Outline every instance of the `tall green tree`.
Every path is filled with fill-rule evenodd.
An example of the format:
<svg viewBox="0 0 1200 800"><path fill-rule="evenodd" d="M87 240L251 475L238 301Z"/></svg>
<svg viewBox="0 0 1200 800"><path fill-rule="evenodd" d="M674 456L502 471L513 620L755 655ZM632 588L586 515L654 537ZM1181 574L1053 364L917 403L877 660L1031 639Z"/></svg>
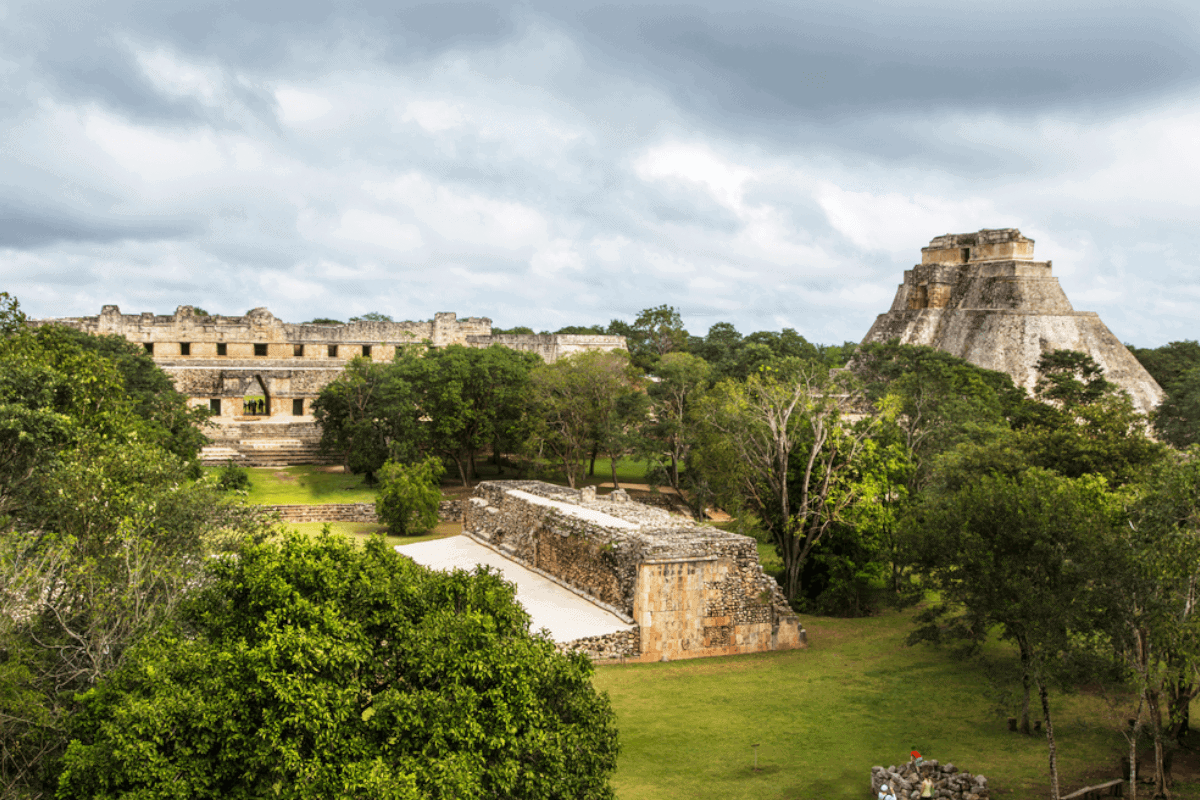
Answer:
<svg viewBox="0 0 1200 800"><path fill-rule="evenodd" d="M855 377L847 372L832 373L821 364L790 361L775 369L765 369L742 382L723 380L708 394L699 412L703 427L700 446L694 450L691 464L707 478L726 507L747 509L761 519L784 563L784 591L789 600L795 601L801 596L803 568L810 555L861 494L861 484L856 480L859 457L877 423L871 415L853 425L844 416L864 401Z"/></svg>
<svg viewBox="0 0 1200 800"><path fill-rule="evenodd" d="M665 305L643 309L631 325L614 319L607 328L611 334L626 336L628 349L635 365L644 371L652 371L662 356L669 352L684 351L687 347L689 337L676 308Z"/></svg>
<svg viewBox="0 0 1200 800"><path fill-rule="evenodd" d="M1149 715L1155 750L1156 797L1170 794L1164 761L1167 740L1182 738L1189 728L1189 707L1197 693L1200 670L1200 616L1196 610L1196 590L1200 583L1200 449L1194 448L1187 454L1172 454L1157 464L1140 484L1133 487L1127 522L1110 530L1110 562L1102 577L1103 596L1107 601L1099 618L1104 623L1118 656ZM1131 764L1136 762L1136 735L1131 742ZM1131 778L1131 792L1136 792L1136 777Z"/></svg>
<svg viewBox="0 0 1200 800"><path fill-rule="evenodd" d="M417 388L391 365L357 357L349 361L341 374L323 388L313 404L313 415L322 428L321 450L341 456L344 467L354 473L366 475L368 482L373 482L375 473L390 458L407 461L416 458L427 434L421 422Z"/></svg>
<svg viewBox="0 0 1200 800"><path fill-rule="evenodd" d="M1115 487L1137 479L1140 473L1163 457L1164 447L1148 437L1148 420L1135 409L1128 395L1104 378L1102 369L1087 354L1063 350L1044 353L1038 363L1037 403L1026 403L1013 420L1023 449L1027 452L1032 463L1070 477L1092 474L1102 475Z"/></svg>
<svg viewBox="0 0 1200 800"><path fill-rule="evenodd" d="M433 573L399 556L378 537L359 550L342 538L289 535L280 542L246 547L238 558L212 562L215 581L186 606L177 628L145 642L120 670L82 698L87 711L77 719L58 790L59 798L161 797L184 793L191 798L332 797L427 798L612 798L607 781L616 764L617 734L608 700L591 687L591 664L582 655L561 655L549 639L529 633L529 618L514 600L513 587L489 571Z"/></svg>
<svg viewBox="0 0 1200 800"><path fill-rule="evenodd" d="M636 429L641 408L634 376L628 355L620 351L586 351L538 367L531 375L531 402L532 442L534 447L549 455L562 469L572 489L582 481L588 456L596 448L618 456L632 445L629 434ZM613 478L616 482L616 458L611 458Z"/></svg>
<svg viewBox="0 0 1200 800"><path fill-rule="evenodd" d="M1163 401L1153 415L1155 432L1166 442L1178 448L1186 448L1200 443L1200 365L1185 373L1177 380L1171 384Z"/></svg>
<svg viewBox="0 0 1200 800"><path fill-rule="evenodd" d="M949 625L980 643L994 626L999 626L1001 637L1018 645L1025 692L1021 712L1022 728L1028 732L1030 689L1037 689L1047 736L1051 797L1058 798L1058 759L1048 695L1063 654L1071 650L1074 636L1094 634L1094 613L1099 604L1097 586L1102 570L1105 538L1119 517L1119 506L1102 477L1093 475L1072 479L1033 466L1014 476L985 475L968 480L949 494L927 493L920 514L912 517L908 537L929 588L937 590L940 600L920 617L921 625L912 640L938 640Z"/></svg>
<svg viewBox="0 0 1200 800"><path fill-rule="evenodd" d="M665 477L668 485L682 496L684 487L680 476L691 449L695 446L698 434L697 405L708 387L713 369L704 359L690 353L668 353L661 360L656 370L657 381L648 382L646 389L651 403L651 413L644 427L643 452ZM699 514L703 508L694 509Z"/></svg>
<svg viewBox="0 0 1200 800"><path fill-rule="evenodd" d="M414 389L417 406L424 429L424 443L429 450L455 464L464 487L474 477L476 460L481 449L510 442L521 428L530 387L530 372L541 362L536 354L514 350L498 345L483 349L453 345L444 348L432 349L418 355L414 352L397 359L393 367L395 374Z"/></svg>
<svg viewBox="0 0 1200 800"><path fill-rule="evenodd" d="M1155 430L1162 440L1180 449L1200 443L1200 344L1193 339L1169 343L1157 348L1129 348L1165 392L1165 398L1153 415Z"/></svg>
<svg viewBox="0 0 1200 800"><path fill-rule="evenodd" d="M179 599L199 582L208 555L228 550L233 539L264 530L257 515L221 497L213 482L189 480L189 462L177 453L194 457L198 432L173 429L171 420L196 420L177 396L153 397L154 392L169 393L169 380L160 372L150 372L124 347L52 326L35 331L10 325L0 340L0 598L0 780L0 795L37 797L51 790L54 763L68 742L67 722L75 710L74 696L120 665L131 647L170 618Z"/></svg>
<svg viewBox="0 0 1200 800"><path fill-rule="evenodd" d="M798 359L823 362L832 367L843 367L855 345L848 342L849 352L842 347L817 346L810 343L794 329L786 328L779 332L761 331L742 336L730 323L719 322L712 325L705 337L689 337L688 351L706 360L712 366L716 379L730 377L743 380L760 369L783 359Z"/></svg>
<svg viewBox="0 0 1200 800"><path fill-rule="evenodd" d="M425 533L437 525L441 498L440 481L445 470L441 460L435 457L429 457L421 461L410 464L391 461L385 463L379 472L380 485L376 498L376 512L378 519L386 525L392 534L401 536Z"/></svg>
<svg viewBox="0 0 1200 800"><path fill-rule="evenodd" d="M983 369L935 348L902 344L895 340L885 343L870 343L858 349L851 368L864 381L866 395L873 403L888 402L892 403L895 426L913 465L908 492L913 495L926 483L934 457L962 442L985 441L1007 426L1005 411L1023 400L1024 394L1006 374Z"/></svg>

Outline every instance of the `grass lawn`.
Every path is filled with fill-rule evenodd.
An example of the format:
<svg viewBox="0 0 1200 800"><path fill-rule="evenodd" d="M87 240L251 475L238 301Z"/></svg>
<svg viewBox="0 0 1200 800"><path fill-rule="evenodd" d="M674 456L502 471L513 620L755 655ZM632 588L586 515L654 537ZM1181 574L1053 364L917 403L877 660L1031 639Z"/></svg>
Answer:
<svg viewBox="0 0 1200 800"><path fill-rule="evenodd" d="M870 767L907 761L909 749L988 777L993 798L1043 798L1048 796L1046 738L1010 733L987 680L976 663L956 661L948 652L926 646L904 647L911 612L888 612L866 619L803 618L810 644L807 650L649 664L599 666L593 683L610 694L620 731L621 752L613 784L619 798L718 798L831 800L868 797ZM1063 794L1113 776L1117 758L1127 748L1102 700L1090 695L1051 695ZM996 643L987 649L990 659L1012 658L1008 649ZM758 743L759 772L751 770L754 743Z"/></svg>
<svg viewBox="0 0 1200 800"><path fill-rule="evenodd" d="M462 533L462 524L457 522L443 522L438 524L432 532L418 536L398 536L386 535L386 526L372 523L333 522L325 523L314 522L310 523L292 523L284 522L283 527L290 530L295 530L310 536L317 536L327 524L333 533L348 536L360 545L372 536L384 533L386 543L390 546L409 544L435 539L458 535Z"/></svg>
<svg viewBox="0 0 1200 800"><path fill-rule="evenodd" d="M638 483L645 483L647 463L629 459L623 458L617 460L617 477L619 482ZM612 483L611 459L597 457L595 464L595 475L590 477L585 477L585 484Z"/></svg>
<svg viewBox="0 0 1200 800"><path fill-rule="evenodd" d="M340 468L320 465L302 465L276 468L247 468L252 486L246 500L251 503L268 505L348 503L375 502L375 489L364 485L364 476L343 473ZM618 462L618 479L623 482L639 483L644 481L645 463L621 458ZM463 489L455 471L445 474L442 489L446 497L467 497L473 492L473 488ZM496 467L482 459L477 465L480 480L514 479L517 475L510 469L499 475ZM593 485L611 481L608 459L597 458L596 475L584 482ZM552 481L565 484L560 475L549 475ZM207 471L218 471L221 467L208 467Z"/></svg>
<svg viewBox="0 0 1200 800"><path fill-rule="evenodd" d="M288 504L371 503L375 502L375 490L364 486L364 476L342 473L339 468L320 465L301 465L297 466L270 468L247 468L252 486L246 501L255 504L278 505ZM218 471L220 467L209 467L210 471Z"/></svg>

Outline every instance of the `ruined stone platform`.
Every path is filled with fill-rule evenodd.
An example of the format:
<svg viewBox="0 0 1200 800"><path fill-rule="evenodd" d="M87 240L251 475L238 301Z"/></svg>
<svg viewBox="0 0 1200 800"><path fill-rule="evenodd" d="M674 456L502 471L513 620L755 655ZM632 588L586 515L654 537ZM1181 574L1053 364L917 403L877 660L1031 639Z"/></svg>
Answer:
<svg viewBox="0 0 1200 800"><path fill-rule="evenodd" d="M464 509L464 533L508 558L634 623L630 635L616 642L611 635L573 640L572 647L598 657L618 657L654 661L789 649L804 646L804 631L773 578L762 572L754 539L703 525L654 507L630 501L622 491L598 498L593 487L578 491L534 481L498 481L481 483Z"/></svg>

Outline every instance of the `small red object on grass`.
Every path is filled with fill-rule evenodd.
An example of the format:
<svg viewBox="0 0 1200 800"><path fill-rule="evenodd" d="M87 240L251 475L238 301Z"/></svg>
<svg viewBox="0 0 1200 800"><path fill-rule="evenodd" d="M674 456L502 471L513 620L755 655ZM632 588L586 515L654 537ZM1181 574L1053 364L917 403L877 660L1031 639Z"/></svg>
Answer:
<svg viewBox="0 0 1200 800"><path fill-rule="evenodd" d="M917 759L922 757L921 756L920 752L916 750L912 750L910 754L913 759Z"/></svg>

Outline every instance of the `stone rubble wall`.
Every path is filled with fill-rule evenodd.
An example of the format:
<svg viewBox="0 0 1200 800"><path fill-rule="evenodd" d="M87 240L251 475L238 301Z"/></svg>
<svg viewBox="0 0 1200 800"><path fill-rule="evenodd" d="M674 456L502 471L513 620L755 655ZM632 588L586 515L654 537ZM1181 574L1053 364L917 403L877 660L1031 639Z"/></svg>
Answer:
<svg viewBox="0 0 1200 800"><path fill-rule="evenodd" d="M271 505L263 505L259 508L278 513L283 522L353 522L378 523L374 503L345 503L347 504ZM456 522L462 520L462 500L442 501L439 505L439 519L445 522Z"/></svg>
<svg viewBox="0 0 1200 800"><path fill-rule="evenodd" d="M885 768L881 766L871 767L871 797L878 797L882 785L886 784L898 800L920 800L922 780L928 777L933 780L933 797L945 800L988 800L990 796L986 777L961 771L953 764L941 764L936 760L929 760L917 765L911 763Z"/></svg>
<svg viewBox="0 0 1200 800"><path fill-rule="evenodd" d="M553 363L559 359L576 353L594 350L606 350L627 349L625 336L551 334L539 335L517 334L489 334L482 336L468 336L466 342L471 347L485 348L497 344L516 350L536 353L547 363Z"/></svg>
<svg viewBox="0 0 1200 800"><path fill-rule="evenodd" d="M774 579L762 572L754 540L691 521L629 500L623 490L599 499L592 487L579 491L533 481L497 481L481 483L464 510L464 533L483 542L516 561L553 576L575 590L632 618L639 627L639 652L643 661L741 653L803 646L803 630Z"/></svg>
<svg viewBox="0 0 1200 800"><path fill-rule="evenodd" d="M557 649L563 652L579 652L596 661L608 661L630 659L637 659L640 655L640 631L636 626L632 629L597 636L587 637L556 645Z"/></svg>

